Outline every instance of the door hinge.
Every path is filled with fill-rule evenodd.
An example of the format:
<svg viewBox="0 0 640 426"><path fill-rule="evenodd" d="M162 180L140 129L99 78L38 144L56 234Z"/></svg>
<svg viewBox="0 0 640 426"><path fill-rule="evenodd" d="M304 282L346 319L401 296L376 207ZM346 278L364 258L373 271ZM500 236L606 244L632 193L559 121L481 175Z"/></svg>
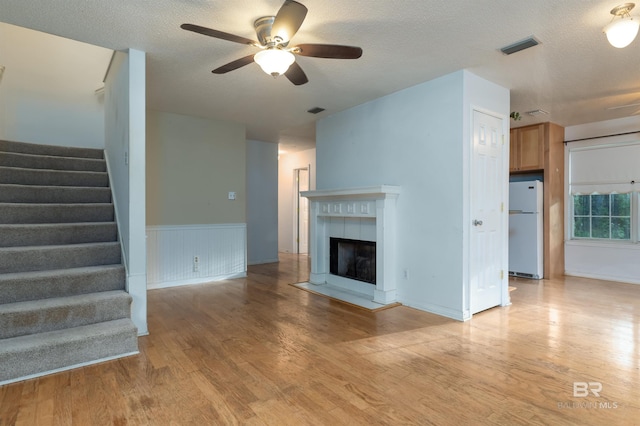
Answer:
<svg viewBox="0 0 640 426"><path fill-rule="evenodd" d="M502 138L502 143L504 146L505 140L505 136L503 133Z"/></svg>
<svg viewBox="0 0 640 426"><path fill-rule="evenodd" d="M501 280L504 279L504 270L501 270L500 273L500 278Z"/></svg>
<svg viewBox="0 0 640 426"><path fill-rule="evenodd" d="M501 203L500 211L503 212L504 212L504 203Z"/></svg>

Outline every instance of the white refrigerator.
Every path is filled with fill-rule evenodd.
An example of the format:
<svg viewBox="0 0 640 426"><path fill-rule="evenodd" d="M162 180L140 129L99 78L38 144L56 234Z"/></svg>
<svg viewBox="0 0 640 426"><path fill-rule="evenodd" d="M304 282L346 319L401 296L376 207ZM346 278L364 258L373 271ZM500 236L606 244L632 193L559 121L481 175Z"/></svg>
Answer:
<svg viewBox="0 0 640 426"><path fill-rule="evenodd" d="M543 184L539 181L523 181L521 182L510 182L509 191L509 275L538 279L543 279Z"/></svg>

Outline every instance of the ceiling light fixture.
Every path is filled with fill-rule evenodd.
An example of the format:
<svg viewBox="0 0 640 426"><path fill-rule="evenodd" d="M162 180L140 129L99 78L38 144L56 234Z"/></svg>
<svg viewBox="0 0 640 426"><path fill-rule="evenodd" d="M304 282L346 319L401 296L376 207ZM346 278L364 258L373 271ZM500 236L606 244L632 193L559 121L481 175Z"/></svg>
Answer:
<svg viewBox="0 0 640 426"><path fill-rule="evenodd" d="M635 7L635 3L625 3L612 9L610 12L613 16L612 20L608 25L603 28L603 32L605 33L610 44L617 48L623 48L629 45L635 38L638 32L640 26L640 22L632 17L629 12ZM616 21L616 17L620 17L620 19Z"/></svg>
<svg viewBox="0 0 640 426"><path fill-rule="evenodd" d="M266 73L275 77L284 74L295 60L294 55L290 52L285 50L274 48L263 50L254 55L254 60L262 69Z"/></svg>

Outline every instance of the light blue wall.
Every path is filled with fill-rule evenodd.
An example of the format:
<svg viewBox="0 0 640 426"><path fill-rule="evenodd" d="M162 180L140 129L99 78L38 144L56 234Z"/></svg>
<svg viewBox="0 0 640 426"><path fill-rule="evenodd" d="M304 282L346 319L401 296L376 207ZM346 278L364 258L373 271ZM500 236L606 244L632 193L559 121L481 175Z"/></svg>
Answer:
<svg viewBox="0 0 640 426"><path fill-rule="evenodd" d="M252 140L247 140L246 151L247 191L247 256L249 264L265 263L278 261L278 144Z"/></svg>

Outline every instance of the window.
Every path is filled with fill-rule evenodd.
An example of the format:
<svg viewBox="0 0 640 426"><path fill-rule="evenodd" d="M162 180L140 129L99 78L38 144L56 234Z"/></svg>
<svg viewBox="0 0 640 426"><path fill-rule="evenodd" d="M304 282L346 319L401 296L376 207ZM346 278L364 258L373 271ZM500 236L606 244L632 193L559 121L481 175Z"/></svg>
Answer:
<svg viewBox="0 0 640 426"><path fill-rule="evenodd" d="M605 239L616 240L631 240L631 194L612 194L573 195L573 238Z"/></svg>
<svg viewBox="0 0 640 426"><path fill-rule="evenodd" d="M639 204L640 194L640 166L638 160L640 156L640 140L627 141L627 135L620 135L604 141L600 139L585 141L569 146L569 196L568 203L570 223L568 237L574 240L606 241L620 243L638 243L640 239L640 208Z"/></svg>

